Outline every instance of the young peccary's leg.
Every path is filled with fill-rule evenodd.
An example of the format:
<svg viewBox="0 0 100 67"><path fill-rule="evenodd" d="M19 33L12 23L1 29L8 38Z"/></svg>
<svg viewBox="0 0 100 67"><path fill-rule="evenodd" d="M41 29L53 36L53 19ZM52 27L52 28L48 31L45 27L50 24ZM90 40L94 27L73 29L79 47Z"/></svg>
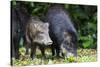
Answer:
<svg viewBox="0 0 100 67"><path fill-rule="evenodd" d="M45 57L46 59L45 52L45 48L42 44L41 46L39 46L40 51L41 50L43 60Z"/></svg>

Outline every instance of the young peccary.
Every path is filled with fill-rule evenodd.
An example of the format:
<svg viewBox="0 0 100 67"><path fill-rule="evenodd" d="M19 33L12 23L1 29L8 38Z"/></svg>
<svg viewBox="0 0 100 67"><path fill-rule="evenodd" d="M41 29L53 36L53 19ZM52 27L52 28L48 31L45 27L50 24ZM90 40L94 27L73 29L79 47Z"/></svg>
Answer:
<svg viewBox="0 0 100 67"><path fill-rule="evenodd" d="M44 47L52 44L52 41L49 36L49 24L48 23L44 23L41 21L36 17L31 17L26 27L26 31L25 35L27 46L26 44L27 48L26 46L27 50L26 48L26 53L28 53L29 45L31 49L31 58L34 59L36 51L37 45L41 51L43 56L44 56Z"/></svg>
<svg viewBox="0 0 100 67"><path fill-rule="evenodd" d="M53 55L57 54L55 55L60 56L60 53L64 53L62 54L66 53L66 57L73 56L71 55L76 56L77 56L77 33L75 27L74 27L72 22L67 12L68 11L65 11L63 7L65 6L62 5L54 4L50 6L46 15L47 21L47 23L48 21L50 25L49 26L49 33L51 38L53 42L52 47L52 51ZM65 52L64 50L65 48Z"/></svg>

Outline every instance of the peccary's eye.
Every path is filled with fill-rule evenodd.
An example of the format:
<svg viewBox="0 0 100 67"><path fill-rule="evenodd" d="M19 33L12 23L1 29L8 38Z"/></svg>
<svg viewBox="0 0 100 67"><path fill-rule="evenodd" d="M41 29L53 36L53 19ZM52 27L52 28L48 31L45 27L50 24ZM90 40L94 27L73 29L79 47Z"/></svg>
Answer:
<svg viewBox="0 0 100 67"><path fill-rule="evenodd" d="M38 33L42 34L45 32L41 31Z"/></svg>

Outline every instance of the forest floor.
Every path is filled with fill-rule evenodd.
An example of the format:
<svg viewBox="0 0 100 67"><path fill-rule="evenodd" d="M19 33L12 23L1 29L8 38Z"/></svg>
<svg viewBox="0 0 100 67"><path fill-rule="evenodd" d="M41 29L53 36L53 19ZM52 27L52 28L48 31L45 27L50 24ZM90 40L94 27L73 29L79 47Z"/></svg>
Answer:
<svg viewBox="0 0 100 67"><path fill-rule="evenodd" d="M13 59L13 65L16 66L21 66L34 65L41 65L54 64L61 64L72 63L76 63L89 62L96 62L97 60L97 50L95 49L78 49L77 53L78 51L78 57L76 58L72 57L68 58L62 58L52 57L52 54L50 49L48 49L45 51L46 59L41 59L41 52L39 50L35 50L37 51L36 54L36 58L33 59L35 60L29 59L31 58L26 58L25 55L25 48L20 48L20 51L19 49L21 56L19 60L14 59L13 57L12 61Z"/></svg>

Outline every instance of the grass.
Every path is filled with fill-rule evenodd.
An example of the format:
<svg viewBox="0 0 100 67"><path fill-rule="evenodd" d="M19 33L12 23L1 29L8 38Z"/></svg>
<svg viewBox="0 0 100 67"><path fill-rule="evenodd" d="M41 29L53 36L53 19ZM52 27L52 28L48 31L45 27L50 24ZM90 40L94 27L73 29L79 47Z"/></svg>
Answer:
<svg viewBox="0 0 100 67"><path fill-rule="evenodd" d="M41 53L37 48L36 53L36 57L33 61L32 59L27 57L26 55L25 57L25 48L20 48L20 50L19 50L21 55L19 60L17 59L12 58L13 60L13 65L16 66L20 66L33 65L39 65L46 64L44 65L51 64L60 64L73 63L71 62L75 63L88 62L96 62L97 60L97 51L94 49L78 49L78 52L77 50L78 54L78 57L76 58L72 57L68 58L62 58L52 57L52 54L50 49L47 49L45 52L46 58L44 59L40 58L42 57Z"/></svg>

